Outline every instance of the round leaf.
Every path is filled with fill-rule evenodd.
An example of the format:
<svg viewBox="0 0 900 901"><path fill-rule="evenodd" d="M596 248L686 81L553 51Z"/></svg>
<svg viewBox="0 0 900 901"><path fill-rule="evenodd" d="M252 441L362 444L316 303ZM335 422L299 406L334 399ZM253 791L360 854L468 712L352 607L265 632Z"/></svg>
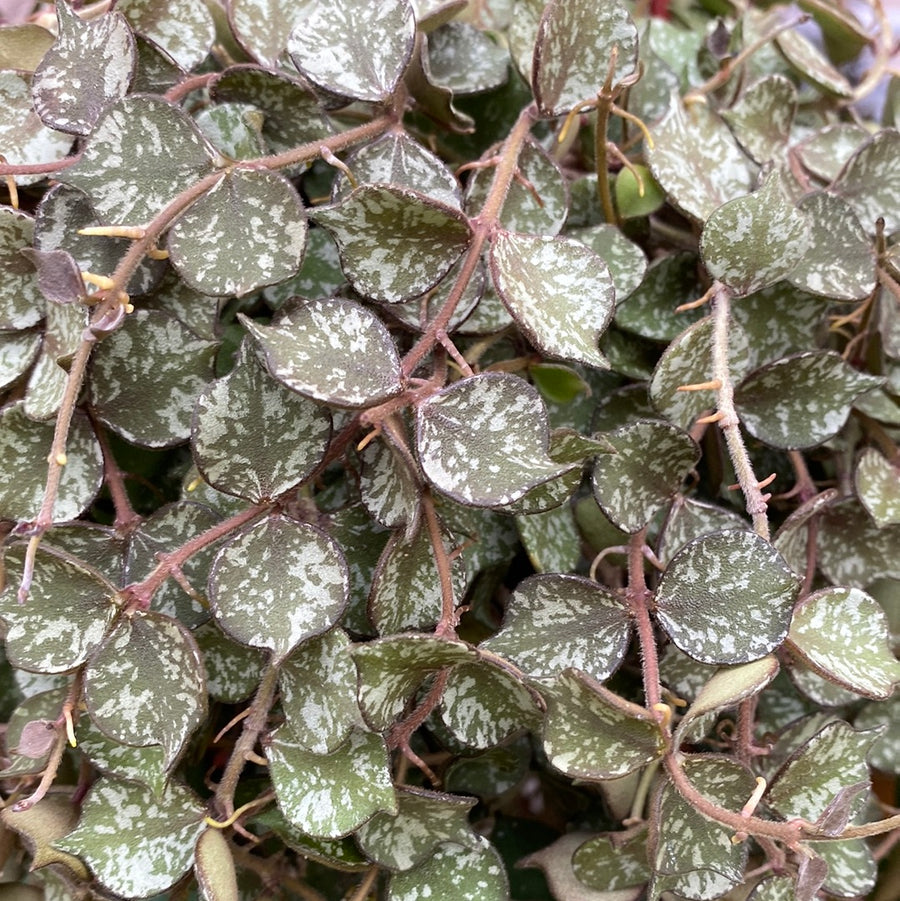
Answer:
<svg viewBox="0 0 900 901"><path fill-rule="evenodd" d="M712 664L739 664L759 659L778 647L787 634L795 599L799 589L799 581L773 546L754 533L740 530L728 530L704 536L688 544L674 556L662 577L656 595L657 619L676 645L696 660Z"/></svg>
<svg viewBox="0 0 900 901"><path fill-rule="evenodd" d="M501 506L521 498L530 489L572 469L573 465L556 464L548 455L549 441L546 410L536 390L519 377L500 373L489 373L462 380L439 392L418 407L417 440L419 458L425 475L437 489L464 503L476 506Z"/></svg>
<svg viewBox="0 0 900 901"><path fill-rule="evenodd" d="M333 540L314 527L279 516L272 516L237 535L217 555L210 578L209 588L216 618L226 632L241 643L270 650L275 663L282 660L301 642L327 631L337 622L347 605L349 588L347 569L341 551Z"/></svg>
<svg viewBox="0 0 900 901"><path fill-rule="evenodd" d="M211 295L244 295L263 286L285 280L295 275L300 266L305 248L307 227L302 201L293 186L280 174L263 170L244 171L239 169L225 174L210 191L193 204L169 232L168 247L173 263L181 275L195 290Z"/></svg>
<svg viewBox="0 0 900 901"><path fill-rule="evenodd" d="M610 365L598 348L599 338L611 320L615 306L613 283L605 263L581 242L572 239L522 235L501 231L491 244L491 272L497 290L508 310L535 346L548 356L572 360L600 368Z"/></svg>
<svg viewBox="0 0 900 901"><path fill-rule="evenodd" d="M273 68L283 63L289 36L294 26L303 14L304 5L292 0L231 0L227 5L228 19L231 30L242 47L248 54L266 66Z"/></svg>
<svg viewBox="0 0 900 901"><path fill-rule="evenodd" d="M215 38L215 29L212 15L205 3L197 3L192 0L169 0L165 3L159 3L154 0L117 0L115 10L127 19L133 30L159 47L180 66L187 71L202 63L209 53Z"/></svg>
<svg viewBox="0 0 900 901"><path fill-rule="evenodd" d="M883 129L862 146L848 161L832 186L832 190L850 204L858 216L861 226L870 234L874 234L877 218L885 218L885 232L889 234L900 228L900 173L894 164L900 151L900 133L891 129Z"/></svg>
<svg viewBox="0 0 900 901"><path fill-rule="evenodd" d="M855 483L858 496L877 526L881 528L891 524L900 524L900 469L896 462L892 464L873 448L866 448L860 457L855 472Z"/></svg>
<svg viewBox="0 0 900 901"><path fill-rule="evenodd" d="M206 715L207 701L204 667L197 646L187 629L169 617L154 613L137 613L122 618L110 631L103 642L92 654L85 673L85 700L92 719L104 733L122 743L140 746L158 744L164 748L166 769L171 768L187 740Z"/></svg>
<svg viewBox="0 0 900 901"><path fill-rule="evenodd" d="M401 302L418 296L437 283L469 245L470 231L466 218L457 210L413 190L386 185L363 185L337 204L314 209L313 219L332 233L339 248L342 267L353 287L366 297L391 303Z"/></svg>
<svg viewBox="0 0 900 901"><path fill-rule="evenodd" d="M20 251L31 246L34 236L34 220L28 214L6 207L0 207L0 261L4 274L0 287L0 329L17 330L27 328L36 324L43 318L46 303L40 291L34 265Z"/></svg>
<svg viewBox="0 0 900 901"><path fill-rule="evenodd" d="M240 320L259 345L265 356L268 368L273 377L294 391L336 406L355 408L375 405L402 391L400 363L395 345L385 326L371 311L348 299L310 300L298 307L273 326L261 326L243 316Z"/></svg>
<svg viewBox="0 0 900 901"><path fill-rule="evenodd" d="M245 498L255 503L276 497L307 478L316 468L324 455L331 435L331 417L328 410L288 389L268 375L250 351L243 354L236 367L228 376L213 383L198 399L194 415L192 443L195 462L206 481L221 491Z"/></svg>

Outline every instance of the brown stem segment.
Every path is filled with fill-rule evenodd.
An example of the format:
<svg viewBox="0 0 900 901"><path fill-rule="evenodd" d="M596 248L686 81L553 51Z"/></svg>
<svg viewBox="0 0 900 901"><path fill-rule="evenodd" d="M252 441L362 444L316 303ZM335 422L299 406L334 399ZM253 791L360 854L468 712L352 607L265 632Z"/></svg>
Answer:
<svg viewBox="0 0 900 901"><path fill-rule="evenodd" d="M652 596L647 587L644 571L644 558L643 549L647 531L646 527L631 536L628 549L628 567L629 579L626 595L636 626L641 652L646 707L652 710L662 703L657 646L649 607Z"/></svg>

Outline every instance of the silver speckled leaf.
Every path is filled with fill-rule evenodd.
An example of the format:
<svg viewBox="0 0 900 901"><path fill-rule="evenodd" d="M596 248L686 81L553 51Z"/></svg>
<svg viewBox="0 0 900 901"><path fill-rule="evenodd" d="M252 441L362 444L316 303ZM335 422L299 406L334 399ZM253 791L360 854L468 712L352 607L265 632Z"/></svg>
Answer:
<svg viewBox="0 0 900 901"><path fill-rule="evenodd" d="M190 437L192 412L197 398L212 379L212 362L218 344L197 336L172 315L161 311L137 310L127 318L116 332L98 344L91 361L89 392L91 401L99 419L127 440L142 446L165 447L184 442Z"/></svg>
<svg viewBox="0 0 900 901"><path fill-rule="evenodd" d="M34 219L27 214L4 206L0 208L0 263L4 276L0 284L0 330L19 330L35 325L43 318L46 302L40 291L34 264L19 251L31 246L34 236Z"/></svg>
<svg viewBox="0 0 900 901"><path fill-rule="evenodd" d="M599 339L611 320L615 306L613 282L605 262L578 240L538 235L525 235L500 231L491 244L491 273L497 290L508 310L534 345L547 356L571 360L599 368L608 368L608 361L598 348Z"/></svg>
<svg viewBox="0 0 900 901"><path fill-rule="evenodd" d="M29 370L37 357L41 347L41 336L39 332L33 331L0 332L0 390L5 390Z"/></svg>
<svg viewBox="0 0 900 901"><path fill-rule="evenodd" d="M47 476L47 458L52 445L54 430L53 422L36 422L26 418L23 401L0 409L0 456L4 461L4 477L0 485L0 518L18 521L30 521L36 517L42 504ZM78 412L72 422L66 447L67 461L62 471L60 486L52 516L53 522L64 522L75 519L91 504L103 482L102 452L87 418Z"/></svg>
<svg viewBox="0 0 900 901"><path fill-rule="evenodd" d="M106 108L93 130L79 162L59 174L59 180L79 188L89 195L95 210L103 223L137 226L147 223L181 192L212 171L214 153L183 109L157 97L146 95L130 95Z"/></svg>
<svg viewBox="0 0 900 901"><path fill-rule="evenodd" d="M39 553L36 559L34 575L28 600L23 604L18 603L17 592L21 579L25 550L17 547L8 551L5 557L5 589L0 596L0 617L5 629L5 653L10 663L20 669L43 673L63 673L80 666L103 638L116 613L115 588L94 571L80 566L72 560L47 553Z"/></svg>
<svg viewBox="0 0 900 901"><path fill-rule="evenodd" d="M451 91L457 96L493 90L506 82L508 76L509 52L501 42L496 42L486 31L464 22L449 22L428 34L428 48L427 65L429 74L433 83Z"/></svg>
<svg viewBox="0 0 900 901"><path fill-rule="evenodd" d="M530 577L519 583L507 606L501 631L479 646L510 661L531 678L553 678L569 666L579 669L599 681L607 679L621 662L627 649L631 630L629 613L622 601L593 581L574 575L547 574Z"/></svg>
<svg viewBox="0 0 900 901"><path fill-rule="evenodd" d="M396 812L397 806L385 740L376 733L355 729L344 744L330 754L315 754L294 743L289 730L282 726L264 744L279 808L293 826L312 836L327 838L337 838L350 834L380 811Z"/></svg>
<svg viewBox="0 0 900 901"><path fill-rule="evenodd" d="M285 735L300 747L315 754L326 754L335 751L349 736L354 727L362 723L356 696L356 668L349 653L350 640L341 629L333 629L325 634L302 643L283 662L279 671L279 681L281 704L285 717Z"/></svg>
<svg viewBox="0 0 900 901"><path fill-rule="evenodd" d="M192 427L192 449L197 466L206 481L221 491L255 502L275 497L307 478L323 457L331 435L331 416L327 409L298 394L272 378L258 362L253 352L245 349L235 368L224 378L213 383L198 398Z"/></svg>
<svg viewBox="0 0 900 901"><path fill-rule="evenodd" d="M407 0L384 0L374 5L366 0L332 0L327 4L307 4L289 37L287 48L297 69L312 82L330 92L346 98L379 103L393 92L412 55L416 26L414 14Z"/></svg>
<svg viewBox="0 0 900 901"><path fill-rule="evenodd" d="M834 351L809 351L781 359L755 370L736 387L735 400L742 423L753 436L773 447L795 449L814 447L834 436L843 427L853 403L860 395L882 384L883 379L853 369Z"/></svg>
<svg viewBox="0 0 900 901"><path fill-rule="evenodd" d="M342 267L347 278L356 290L366 297L390 303L401 302L420 295L439 281L468 246L471 234L467 220L457 208L443 204L417 191L388 185L363 185L335 205L315 208L311 213L312 218L331 232L339 248Z"/></svg>
<svg viewBox="0 0 900 901"><path fill-rule="evenodd" d="M158 744L164 748L166 769L172 767L189 737L202 721L207 711L207 697L203 662L196 644L187 629L175 620L162 614L137 612L118 621L91 655L85 673L84 691L85 703L93 721L105 734L122 743L140 746Z"/></svg>
<svg viewBox="0 0 900 901"><path fill-rule="evenodd" d="M870 897L878 880L878 862L873 858L872 849L862 838L841 841L809 842L808 847L826 862L828 869L822 888L827 892L841 898L856 897ZM793 901L794 895L788 900Z"/></svg>
<svg viewBox="0 0 900 901"><path fill-rule="evenodd" d="M534 49L532 80L538 108L543 116L552 117L565 114L581 101L593 99L604 85L614 47L618 52L614 77L614 83L633 73L637 65L638 43L637 30L625 5L617 0L597 4L591 0L550 0L541 17Z"/></svg>
<svg viewBox="0 0 900 901"><path fill-rule="evenodd" d="M290 33L307 8L314 6L314 0L302 2L295 0L230 0L227 7L229 25L236 39L249 55L267 67L275 68L286 61L286 50Z"/></svg>
<svg viewBox="0 0 900 901"><path fill-rule="evenodd" d="M56 9L59 30L56 42L44 56L34 74L32 89L35 110L46 125L60 131L81 135L89 135L104 106L125 96L132 82L136 65L136 49L133 35L124 18L116 13L109 13L90 20L80 18L65 0L57 0Z"/></svg>
<svg viewBox="0 0 900 901"><path fill-rule="evenodd" d="M721 114L749 155L761 166L770 160L783 158L797 106L796 88L786 76L775 74L761 79L748 87L731 107Z"/></svg>
<svg viewBox="0 0 900 901"><path fill-rule="evenodd" d="M302 201L296 190L283 175L265 170L235 170L225 174L210 191L194 203L169 231L168 246L172 262L182 277L196 290L209 295L243 295L267 285L283 281L295 275L300 268L306 245L307 224Z"/></svg>
<svg viewBox="0 0 900 901"><path fill-rule="evenodd" d="M854 92L853 87L844 75L830 63L824 54L795 28L780 31L774 38L775 45L791 66L803 80L813 84L825 94L844 99L853 97Z"/></svg>
<svg viewBox="0 0 900 901"><path fill-rule="evenodd" d="M548 456L549 438L546 410L536 390L521 378L505 373L487 373L459 381L429 398L418 409L417 441L419 458L425 475L436 488L460 502L477 506L501 506L521 498L530 489L572 469L573 464L558 464Z"/></svg>
<svg viewBox="0 0 900 901"><path fill-rule="evenodd" d="M402 389L400 362L392 337L376 315L356 302L340 298L309 301L293 309L290 314L272 326L259 325L243 316L241 321L263 351L269 371L274 378L296 392L335 406L354 408L373 406L399 393Z"/></svg>
<svg viewBox="0 0 900 901"><path fill-rule="evenodd" d="M857 588L832 587L818 591L802 600L794 614L788 639L789 646L823 677L856 693L875 699L889 699L900 680L900 666L891 649L889 624L883 608L876 600Z"/></svg>
<svg viewBox="0 0 900 901"><path fill-rule="evenodd" d="M202 63L207 56L216 37L213 17L205 3L197 3L192 0L168 0L164 4L153 0L116 0L115 10L126 18L134 31L155 44L187 72Z"/></svg>
<svg viewBox="0 0 900 901"><path fill-rule="evenodd" d="M213 619L194 629L192 633L202 654L207 675L207 689L211 698L228 703L236 703L249 697L259 684L265 663L266 654L262 650L239 644L226 635Z"/></svg>
<svg viewBox="0 0 900 901"><path fill-rule="evenodd" d="M625 889L638 890L646 884L650 875L647 862L646 836L640 834L621 845L621 838L613 835L598 835L580 845L572 857L573 873L579 882L601 894L620 892ZM583 901L590 901L590 896L586 895Z"/></svg>
<svg viewBox="0 0 900 901"><path fill-rule="evenodd" d="M848 161L832 185L831 190L849 203L856 213L863 229L870 234L874 234L876 221L879 217L885 218L885 232L889 234L900 227L900 168L896 164L900 148L900 133L892 129L883 129L862 146Z"/></svg>
<svg viewBox="0 0 900 901"><path fill-rule="evenodd" d="M443 843L428 861L408 871L392 876L389 883L388 901L420 901L424 898L464 898L468 901L508 901L509 889L505 866L499 854L487 839L479 836L477 848L465 847L455 843Z"/></svg>
<svg viewBox="0 0 900 901"><path fill-rule="evenodd" d="M419 498L420 487L417 467L410 462L403 449L394 442L391 435L382 433L381 440L370 441L359 454L362 465L359 476L359 487L361 500L373 519L388 528L395 528L406 525L409 533L418 521L420 509Z"/></svg>
<svg viewBox="0 0 900 901"><path fill-rule="evenodd" d="M794 603L799 589L799 581L773 546L754 533L742 530L727 530L704 536L686 545L673 558L662 577L656 595L657 619L678 647L700 662L714 664L739 664L761 658L779 646L787 634Z"/></svg>
<svg viewBox="0 0 900 901"><path fill-rule="evenodd" d="M161 798L155 798L147 786L104 778L94 784L84 803L78 828L55 842L55 847L76 855L86 862L99 882L114 894L129 898L143 898L157 895L174 885L190 868L193 862L195 843L204 828L205 808L191 791L178 784L169 784Z"/></svg>
<svg viewBox="0 0 900 901"><path fill-rule="evenodd" d="M517 531L530 561L537 573L566 573L577 569L581 555L581 541L571 504L564 503L555 508L516 516L515 521ZM521 503L528 503L532 496L526 496Z"/></svg>
<svg viewBox="0 0 900 901"><path fill-rule="evenodd" d="M731 288L737 295L745 295L769 286L786 277L803 258L812 241L806 214L798 210L783 192L780 175L776 173L769 177L758 191L725 203L712 214L705 225L700 242L701 255L709 274Z"/></svg>
<svg viewBox="0 0 900 901"><path fill-rule="evenodd" d="M643 420L616 430L604 436L617 452L598 456L593 468L592 487L594 496L609 519L618 527L630 533L637 532L647 524L658 509L665 505L681 487L683 480L701 457L699 448L686 432L667 423Z"/></svg>
<svg viewBox="0 0 900 901"><path fill-rule="evenodd" d="M607 224L600 224L592 226L567 230L567 236L585 244L606 263L614 285L616 304L619 304L641 285L648 268L647 258L641 247L624 236L618 226Z"/></svg>
<svg viewBox="0 0 900 901"><path fill-rule="evenodd" d="M302 641L324 633L335 624L346 608L349 588L347 570L342 553L335 542L315 527L279 516L272 516L237 535L217 555L210 577L209 592L216 619L227 633L245 645L269 649L275 662L282 660Z"/></svg>
<svg viewBox="0 0 900 901"><path fill-rule="evenodd" d="M892 463L874 448L866 448L859 457L855 472L855 483L858 496L875 523L879 528L893 524L900 524L900 468L896 463Z"/></svg>

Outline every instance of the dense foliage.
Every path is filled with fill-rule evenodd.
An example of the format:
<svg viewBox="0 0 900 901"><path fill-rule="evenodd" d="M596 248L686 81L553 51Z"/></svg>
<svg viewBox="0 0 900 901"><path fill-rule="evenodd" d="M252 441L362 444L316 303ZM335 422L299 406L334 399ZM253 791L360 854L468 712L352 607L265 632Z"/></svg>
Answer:
<svg viewBox="0 0 900 901"><path fill-rule="evenodd" d="M4 641L3 877L18 899L146 898L593 901L898 897L900 662L900 172L900 80L890 76L895 39L882 7L808 0L793 7L722 0L651 4L618 0L191 0L58 3L0 32L0 170L8 194L0 212L0 436L5 587L0 599Z"/></svg>

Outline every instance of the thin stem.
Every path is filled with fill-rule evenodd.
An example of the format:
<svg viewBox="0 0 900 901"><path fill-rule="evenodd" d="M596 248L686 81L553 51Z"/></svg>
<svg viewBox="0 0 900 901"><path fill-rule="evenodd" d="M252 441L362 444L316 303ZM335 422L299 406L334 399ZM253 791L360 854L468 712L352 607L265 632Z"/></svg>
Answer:
<svg viewBox="0 0 900 901"><path fill-rule="evenodd" d="M92 407L88 407L87 412L91 422L102 453L104 469L104 479L114 505L115 511L114 527L118 532L128 534L141 521L141 517L133 510L125 486L123 474L119 467L110 447L107 432L96 416L95 412Z"/></svg>
<svg viewBox="0 0 900 901"><path fill-rule="evenodd" d="M626 595L636 625L641 652L643 681L646 707L652 711L662 703L657 645L649 609L651 594L647 587L644 571L644 562L643 549L647 531L646 527L630 537L628 552L628 584Z"/></svg>
<svg viewBox="0 0 900 901"><path fill-rule="evenodd" d="M221 74L218 72L211 72L189 77L176 84L163 94L164 99L174 103L179 101L194 90L199 90L207 86L212 80Z"/></svg>
<svg viewBox="0 0 900 901"><path fill-rule="evenodd" d="M278 663L270 660L264 672L256 694L250 706L250 713L245 721L243 730L233 749L224 773L217 787L214 802L227 820L234 812L234 796L240 776L248 759L247 755L252 753L258 739L266 725L268 715L273 703L278 684L279 668Z"/></svg>
<svg viewBox="0 0 900 901"><path fill-rule="evenodd" d="M366 873L356 890L348 901L365 901L378 876L379 868L373 865Z"/></svg>
<svg viewBox="0 0 900 901"><path fill-rule="evenodd" d="M30 809L46 796L56 777L67 743L67 738L65 730L61 728L57 728L56 740L38 786L32 794L14 804L12 808L13 812L22 812Z"/></svg>
<svg viewBox="0 0 900 901"><path fill-rule="evenodd" d="M450 560L445 548L439 522L430 493L426 491L422 494L420 503L423 511L441 586L442 606L441 618L435 632L439 637L456 638L456 601L454 592Z"/></svg>
<svg viewBox="0 0 900 901"><path fill-rule="evenodd" d="M613 201L609 180L607 146L607 138L609 118L612 102L612 98L602 93L598 95L596 112L595 135L595 170L597 177L597 192L607 224L617 224L618 221Z"/></svg>
<svg viewBox="0 0 900 901"><path fill-rule="evenodd" d="M0 177L11 175L51 174L68 168L79 162L81 158L81 153L79 153L59 160L33 164L14 164L4 163L0 164Z"/></svg>

